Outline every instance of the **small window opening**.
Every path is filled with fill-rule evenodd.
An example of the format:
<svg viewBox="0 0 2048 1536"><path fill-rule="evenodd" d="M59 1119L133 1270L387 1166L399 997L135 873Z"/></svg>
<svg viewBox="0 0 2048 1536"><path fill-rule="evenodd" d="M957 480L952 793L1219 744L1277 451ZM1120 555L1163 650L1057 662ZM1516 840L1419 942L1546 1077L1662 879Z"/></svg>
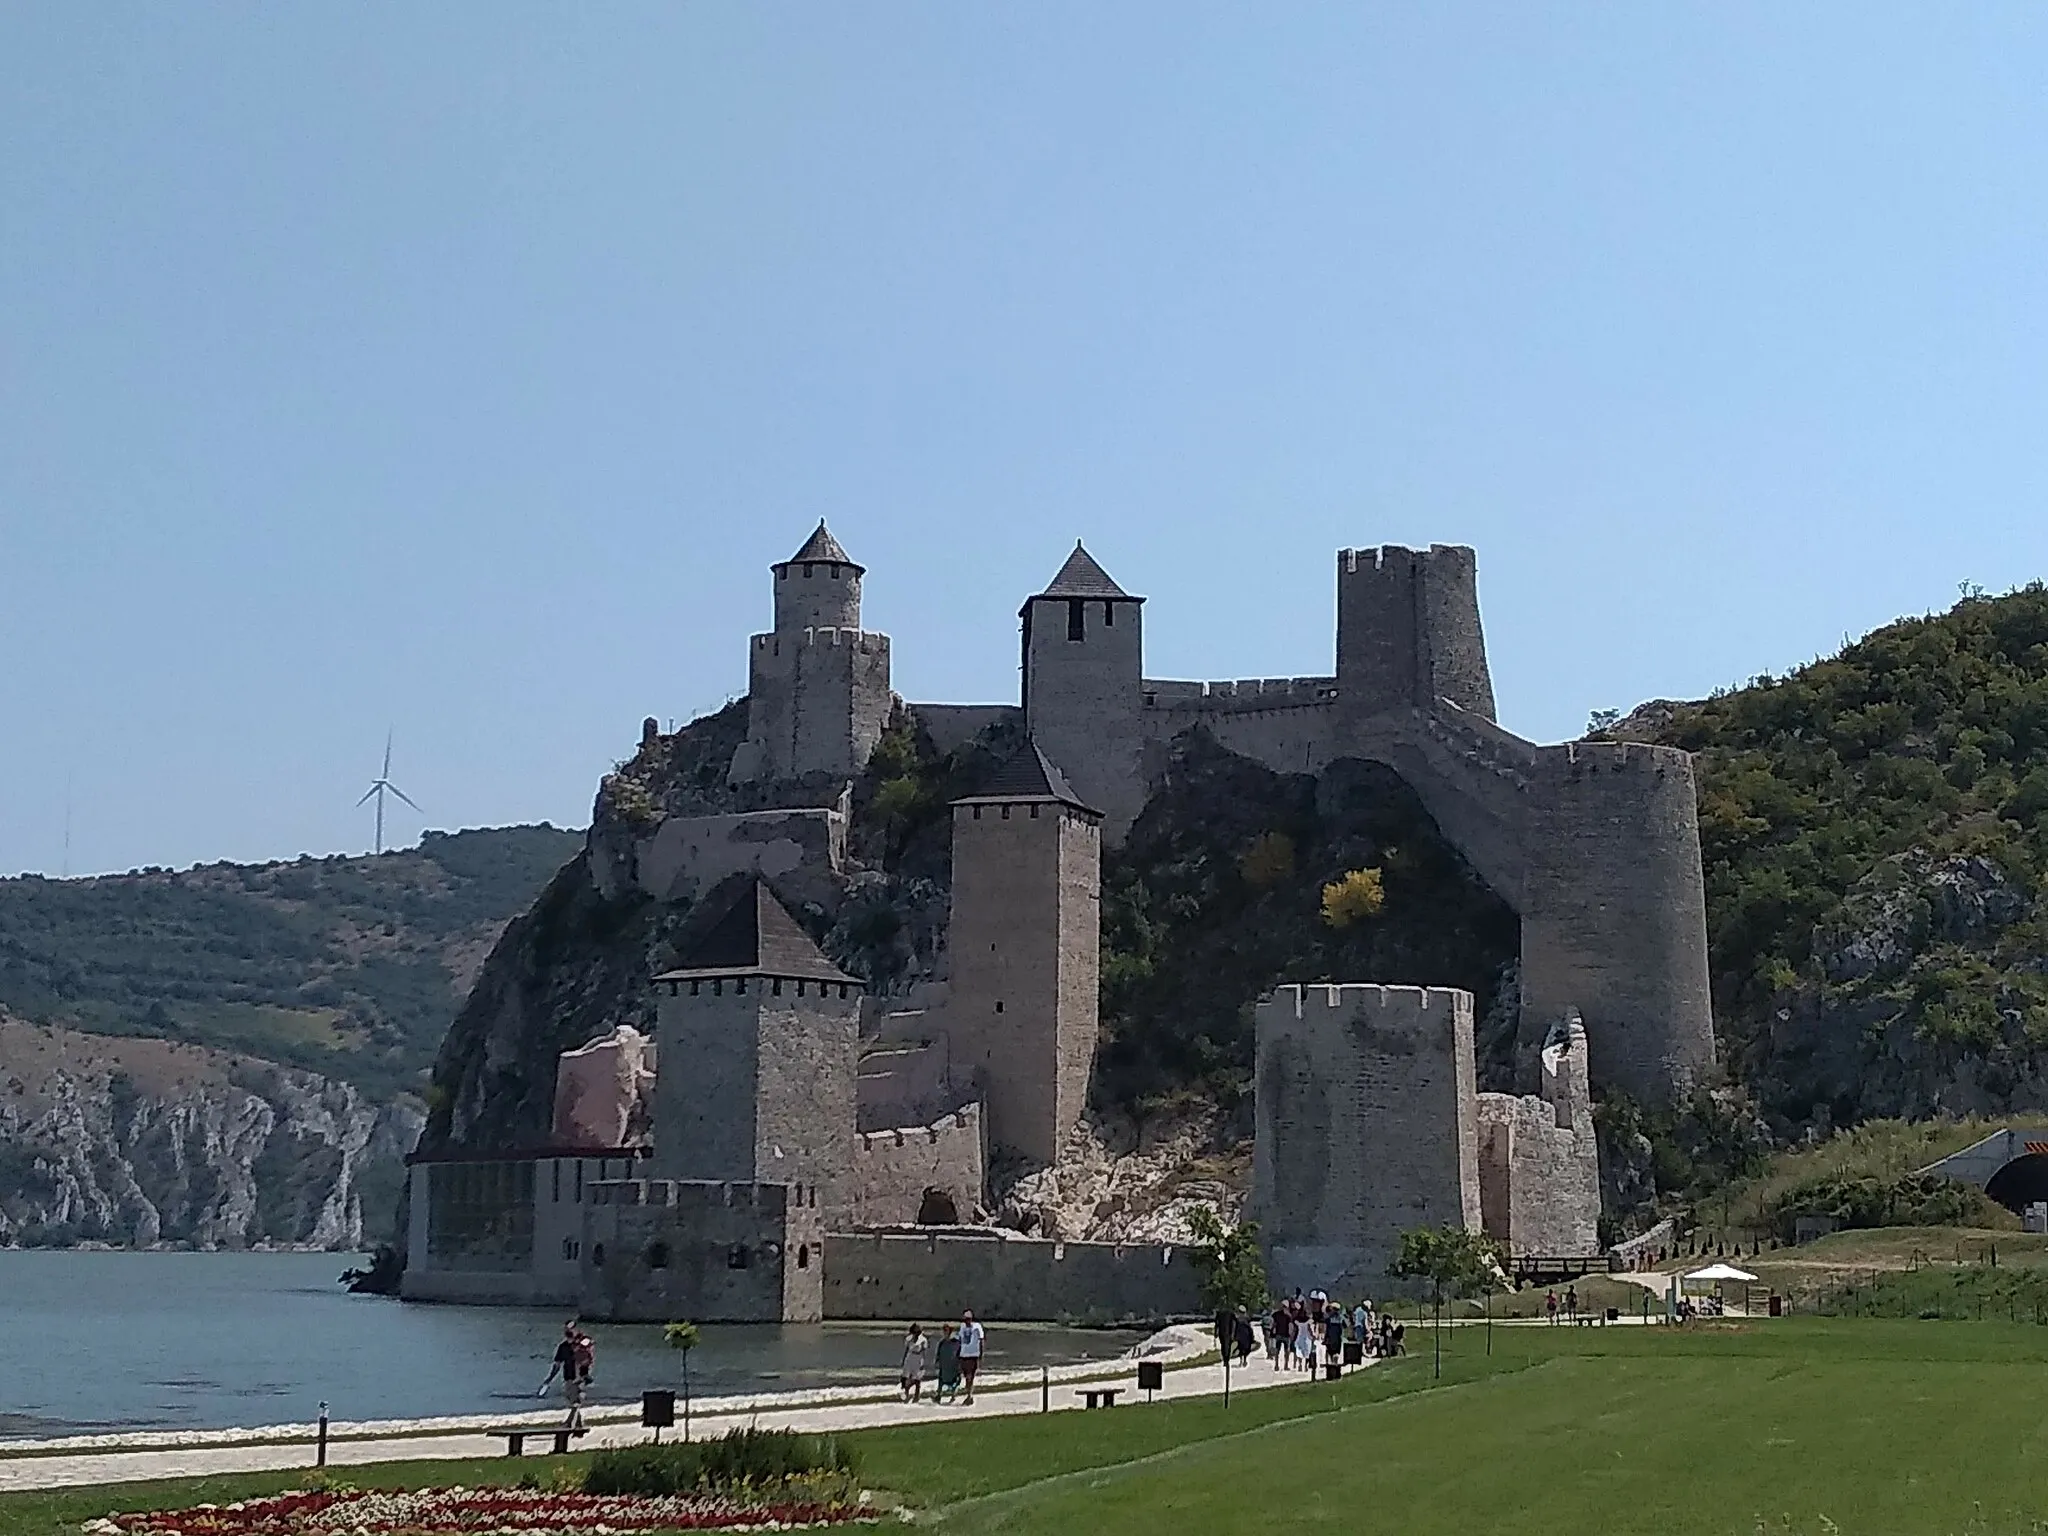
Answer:
<svg viewBox="0 0 2048 1536"><path fill-rule="evenodd" d="M606 1257L605 1245L600 1242L593 1245L591 1257L592 1266L600 1268L604 1266Z"/></svg>
<svg viewBox="0 0 2048 1536"><path fill-rule="evenodd" d="M651 1270L665 1270L670 1264L670 1250L666 1243L657 1241L650 1245L646 1253L647 1266Z"/></svg>
<svg viewBox="0 0 2048 1536"><path fill-rule="evenodd" d="M772 995L779 996L782 994L783 984L780 977L772 979Z"/></svg>
<svg viewBox="0 0 2048 1536"><path fill-rule="evenodd" d="M797 1256L797 1268L802 1269L807 1269L809 1264L809 1249L807 1244L800 1244Z"/></svg>
<svg viewBox="0 0 2048 1536"><path fill-rule="evenodd" d="M1068 630L1067 637L1069 641L1081 641L1085 639L1084 601L1080 599L1068 599Z"/></svg>
<svg viewBox="0 0 2048 1536"><path fill-rule="evenodd" d="M1113 627L1115 606L1112 601L1105 600L1103 604L1103 619L1105 627Z"/></svg>
<svg viewBox="0 0 2048 1536"><path fill-rule="evenodd" d="M994 1007L994 1011L998 1014L1004 1013L1004 1003L1000 1000L996 1000Z"/></svg>
<svg viewBox="0 0 2048 1536"><path fill-rule="evenodd" d="M727 1257L728 1269L741 1270L749 1267L750 1256L746 1244L733 1244L729 1250Z"/></svg>
<svg viewBox="0 0 2048 1536"><path fill-rule="evenodd" d="M814 573L814 565L810 563L806 563L803 568L803 574L806 579L810 579Z"/></svg>
<svg viewBox="0 0 2048 1536"><path fill-rule="evenodd" d="M565 1261L574 1261L579 1257L580 1246L577 1240L573 1238L565 1238L562 1243L562 1256Z"/></svg>

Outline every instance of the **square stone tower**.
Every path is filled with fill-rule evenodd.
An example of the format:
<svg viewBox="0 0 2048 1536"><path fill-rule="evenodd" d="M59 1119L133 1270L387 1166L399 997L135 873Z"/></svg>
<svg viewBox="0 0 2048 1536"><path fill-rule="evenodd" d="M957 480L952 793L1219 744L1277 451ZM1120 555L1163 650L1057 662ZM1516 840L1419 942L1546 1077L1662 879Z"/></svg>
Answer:
<svg viewBox="0 0 2048 1536"><path fill-rule="evenodd" d="M1024 723L1032 738L1103 820L1103 834L1118 844L1143 807L1146 791L1140 756L1144 731L1142 617L1143 598L1125 592L1078 543L1046 590L1027 599L1021 608Z"/></svg>
<svg viewBox="0 0 2048 1536"><path fill-rule="evenodd" d="M1446 1225L1481 1231L1472 995L1459 989L1355 984L1280 987L1256 1006L1254 1188L1248 1215L1259 1223L1274 1286L1281 1293L1321 1286L1335 1295L1382 1295L1398 1287L1386 1272L1405 1229Z"/></svg>
<svg viewBox="0 0 2048 1536"><path fill-rule="evenodd" d="M658 975L658 1054L654 1100L654 1175L663 1179L816 1186L828 1222L843 1200L855 1133L855 1087L862 984L832 967L758 873L727 880L707 898L717 916L686 945L676 969Z"/></svg>
<svg viewBox="0 0 2048 1536"><path fill-rule="evenodd" d="M974 1071L984 1096L991 1146L1048 1165L1084 1107L1098 1033L1100 813L1084 803L1035 743L1029 740L979 791L953 802L950 992L944 1020L955 1062Z"/></svg>

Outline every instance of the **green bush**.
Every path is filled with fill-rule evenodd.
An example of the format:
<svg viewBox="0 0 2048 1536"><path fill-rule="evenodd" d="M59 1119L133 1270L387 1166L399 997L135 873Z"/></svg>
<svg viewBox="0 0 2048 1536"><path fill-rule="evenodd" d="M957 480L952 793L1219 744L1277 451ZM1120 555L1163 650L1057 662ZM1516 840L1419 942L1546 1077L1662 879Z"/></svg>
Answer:
<svg viewBox="0 0 2048 1536"><path fill-rule="evenodd" d="M712 1440L602 1450L595 1454L585 1479L585 1490L594 1494L633 1494L654 1496L781 1484L826 1473L850 1477L858 1472L858 1459L850 1446L837 1438L802 1435L794 1431L740 1428Z"/></svg>
<svg viewBox="0 0 2048 1536"><path fill-rule="evenodd" d="M1934 1175L1907 1174L1891 1178L1827 1175L1805 1181L1786 1189L1769 1204L1769 1223L1782 1239L1793 1240L1799 1217L1833 1217L1843 1228L1858 1229L1898 1226L1988 1225L1998 1210L1981 1190Z"/></svg>

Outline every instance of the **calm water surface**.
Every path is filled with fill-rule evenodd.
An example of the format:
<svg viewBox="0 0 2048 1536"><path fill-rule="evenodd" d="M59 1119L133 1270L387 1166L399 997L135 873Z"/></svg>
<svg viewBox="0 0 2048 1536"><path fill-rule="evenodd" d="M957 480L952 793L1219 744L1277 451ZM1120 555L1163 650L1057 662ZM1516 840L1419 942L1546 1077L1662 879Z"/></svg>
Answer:
<svg viewBox="0 0 2048 1536"><path fill-rule="evenodd" d="M562 1311L424 1305L346 1294L335 1282L349 1255L0 1252L0 1335L10 1358L0 1374L0 1437L139 1428L200 1428L310 1421L325 1398L335 1419L371 1419L507 1411L534 1405L565 1315ZM820 1326L707 1326L690 1362L693 1390L710 1393L893 1382L901 1329L890 1325L831 1324ZM598 1353L593 1395L598 1402L635 1401L644 1387L676 1385L679 1365L654 1326L592 1325ZM989 1330L988 1369L1067 1363L1117 1354L1140 1336L1131 1333L999 1325Z"/></svg>

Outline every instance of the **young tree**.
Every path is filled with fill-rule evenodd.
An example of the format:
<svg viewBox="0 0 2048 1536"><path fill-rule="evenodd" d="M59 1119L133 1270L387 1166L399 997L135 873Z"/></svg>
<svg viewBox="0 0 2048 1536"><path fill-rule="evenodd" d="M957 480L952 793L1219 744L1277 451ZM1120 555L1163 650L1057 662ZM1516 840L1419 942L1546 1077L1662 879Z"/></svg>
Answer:
<svg viewBox="0 0 2048 1536"><path fill-rule="evenodd" d="M1501 1272L1495 1242L1481 1235L1456 1226L1415 1228L1403 1233L1396 1257L1388 1268L1394 1278L1426 1280L1430 1287L1434 1315L1435 1375L1441 1372L1441 1306L1447 1294L1455 1298L1475 1296L1494 1289L1500 1283Z"/></svg>
<svg viewBox="0 0 2048 1536"><path fill-rule="evenodd" d="M681 1352L683 1363L683 1391L684 1403L683 1426L685 1440L690 1439L690 1404L689 1353L700 1343L701 1333L697 1325L689 1321L675 1321L664 1325L663 1338L668 1346Z"/></svg>
<svg viewBox="0 0 2048 1536"><path fill-rule="evenodd" d="M1256 1240L1257 1224L1245 1222L1227 1229L1213 1209L1199 1205L1192 1210L1188 1222L1197 1242L1189 1254L1198 1274L1204 1306L1213 1312L1261 1309L1268 1295L1268 1278Z"/></svg>

